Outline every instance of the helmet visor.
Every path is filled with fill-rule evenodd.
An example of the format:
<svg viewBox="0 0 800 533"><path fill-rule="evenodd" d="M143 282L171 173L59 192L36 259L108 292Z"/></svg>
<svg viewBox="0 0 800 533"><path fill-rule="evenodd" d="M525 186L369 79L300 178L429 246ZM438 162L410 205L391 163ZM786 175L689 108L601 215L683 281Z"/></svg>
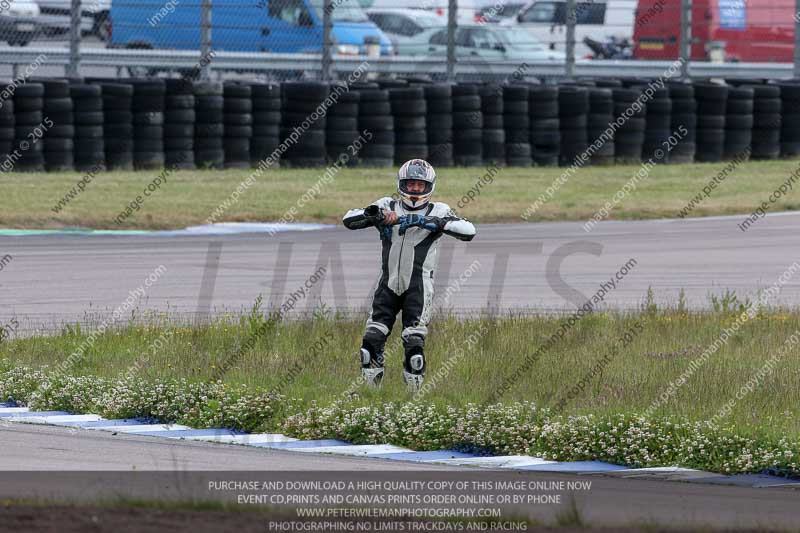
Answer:
<svg viewBox="0 0 800 533"><path fill-rule="evenodd" d="M401 193L411 196L422 196L429 195L433 190L433 183L419 179L410 178L408 179L403 179L399 181L399 188Z"/></svg>

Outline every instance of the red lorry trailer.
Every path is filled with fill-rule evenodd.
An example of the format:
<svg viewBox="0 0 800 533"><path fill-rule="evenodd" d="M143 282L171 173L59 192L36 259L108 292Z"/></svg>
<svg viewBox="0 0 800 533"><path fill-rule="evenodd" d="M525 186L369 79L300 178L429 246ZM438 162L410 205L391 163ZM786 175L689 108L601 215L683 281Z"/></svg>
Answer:
<svg viewBox="0 0 800 533"><path fill-rule="evenodd" d="M692 0L692 32L691 60L698 61L710 60L716 53L728 61L755 62L793 62L794 43L795 5L794 0ZM645 60L664 60L677 58L681 23L681 0L639 0L634 25L634 58Z"/></svg>

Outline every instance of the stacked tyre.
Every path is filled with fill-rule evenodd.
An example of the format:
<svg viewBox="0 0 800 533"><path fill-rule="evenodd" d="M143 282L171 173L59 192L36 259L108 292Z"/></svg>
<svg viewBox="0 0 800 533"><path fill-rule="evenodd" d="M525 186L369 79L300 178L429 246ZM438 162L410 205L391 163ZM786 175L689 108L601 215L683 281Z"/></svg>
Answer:
<svg viewBox="0 0 800 533"><path fill-rule="evenodd" d="M326 137L327 157L329 162L337 162L351 166L358 165L357 146L353 144L360 135L358 128L358 113L360 97L359 93L355 91L348 91L340 94L332 105L328 108L326 126Z"/></svg>
<svg viewBox="0 0 800 533"><path fill-rule="evenodd" d="M800 85L796 82L786 82L779 84L781 96L782 108L782 117L780 145L781 149L781 156L786 157L794 157L800 155L800 116Z"/></svg>
<svg viewBox="0 0 800 533"><path fill-rule="evenodd" d="M409 83L406 79L383 78L375 79L375 82L378 86L378 88L387 90L400 88L404 88L408 87Z"/></svg>
<svg viewBox="0 0 800 533"><path fill-rule="evenodd" d="M589 94L586 87L574 86L559 86L559 116L561 141L560 164L566 166L576 163L580 164L580 158L588 147L588 130Z"/></svg>
<svg viewBox="0 0 800 533"><path fill-rule="evenodd" d="M672 102L670 98L668 88L650 88L654 95L646 102L646 114L644 140L642 151L642 160L647 161L651 160L655 163L667 163L670 157L669 140L672 133Z"/></svg>
<svg viewBox="0 0 800 533"><path fill-rule="evenodd" d="M589 143L600 146L592 149L590 160L591 164L613 164L615 155L615 144L613 136L613 129L610 125L614 119L614 108L613 93L610 88L589 87L588 91L589 101L589 112L587 120L587 134Z"/></svg>
<svg viewBox="0 0 800 533"><path fill-rule="evenodd" d="M505 152L506 138L503 119L504 109L504 104L502 88L497 85L491 84L479 87L479 95L481 99L481 111L483 119L483 159L485 164L498 165L505 165Z"/></svg>
<svg viewBox="0 0 800 533"><path fill-rule="evenodd" d="M39 138L43 132L45 170L50 171L68 171L74 169L74 143L75 131L73 107L73 102L70 93L69 83L65 80L47 80L41 82L44 86L43 119L42 125L32 131L34 138Z"/></svg>
<svg viewBox="0 0 800 533"><path fill-rule="evenodd" d="M529 116L529 88L525 85L507 85L502 88L503 102L503 125L506 139L505 154L506 164L510 166L531 166L532 162L531 141L531 122Z"/></svg>
<svg viewBox="0 0 800 533"><path fill-rule="evenodd" d="M371 90L380 89L378 83L374 82L358 81L350 84L350 90L357 91Z"/></svg>
<svg viewBox="0 0 800 533"><path fill-rule="evenodd" d="M15 125L14 104L13 100L7 99L0 97L0 172L7 172L13 170L13 162L7 157L14 151Z"/></svg>
<svg viewBox="0 0 800 533"><path fill-rule="evenodd" d="M623 164L640 164L644 144L646 123L646 105L641 103L639 99L641 92L634 88L612 88L614 103L614 120L619 127L616 131L614 147L615 153L615 162Z"/></svg>
<svg viewBox="0 0 800 533"><path fill-rule="evenodd" d="M427 159L428 155L426 124L427 106L423 88L419 86L389 89L389 95L395 130L395 146L394 163L399 165L410 159Z"/></svg>
<svg viewBox="0 0 800 533"><path fill-rule="evenodd" d="M132 112L133 88L131 84L109 83L100 83L103 102L104 122L103 126L105 158L106 168L110 170L133 170L133 116Z"/></svg>
<svg viewBox="0 0 800 533"><path fill-rule="evenodd" d="M776 159L780 156L780 149L782 122L782 106L779 87L770 85L752 85L754 92L753 121L751 159L763 160Z"/></svg>
<svg viewBox="0 0 800 533"><path fill-rule="evenodd" d="M481 110L481 99L478 93L478 86L473 84L463 84L454 86L452 90L453 98L453 116L454 164L458 166L481 166L483 162L483 116Z"/></svg>
<svg viewBox="0 0 800 533"><path fill-rule="evenodd" d="M194 151L195 165L199 168L207 168L220 169L224 167L225 155L223 142L224 132L224 100L222 83L216 82L195 82L193 88L195 103Z"/></svg>
<svg viewBox="0 0 800 533"><path fill-rule="evenodd" d="M672 104L671 125L671 132L675 135L676 143L670 151L668 159L670 163L692 163L695 158L696 146L695 142L696 138L697 117L696 112L697 105L694 96L694 89L692 85L683 83L672 83L667 86Z"/></svg>
<svg viewBox="0 0 800 533"><path fill-rule="evenodd" d="M594 81L594 86L601 88L621 88L623 85L621 80L617 79L598 79Z"/></svg>
<svg viewBox="0 0 800 533"><path fill-rule="evenodd" d="M699 162L720 162L723 157L725 142L725 122L727 105L728 87L723 85L708 83L696 83L694 88L697 105L697 122L696 153L695 160Z"/></svg>
<svg viewBox="0 0 800 533"><path fill-rule="evenodd" d="M747 87L729 87L726 111L723 157L727 160L745 161L749 159L752 146L752 131L754 123L753 115L754 107L754 89Z"/></svg>
<svg viewBox="0 0 800 533"><path fill-rule="evenodd" d="M395 142L394 119L391 112L391 107L388 90L368 88L360 91L359 116L358 122L360 131L366 131L372 133L372 139L361 150L359 158L361 164L365 166L390 166L394 164L395 148Z"/></svg>
<svg viewBox="0 0 800 533"><path fill-rule="evenodd" d="M453 143L452 86L448 84L430 84L424 86L427 112L426 117L426 126L429 161L433 166L453 166L454 162L453 155Z"/></svg>
<svg viewBox="0 0 800 533"><path fill-rule="evenodd" d="M132 104L133 116L134 151L133 158L134 168L138 170L153 170L163 168L165 163L164 144L164 117L166 86L163 80L148 79L146 80L136 80L132 83L134 91Z"/></svg>
<svg viewBox="0 0 800 533"><path fill-rule="evenodd" d="M533 163L539 166L557 166L559 162L559 157L561 141L559 113L559 92L558 87L551 85L530 86L528 97L530 126L530 143Z"/></svg>
<svg viewBox="0 0 800 533"><path fill-rule="evenodd" d="M14 95L15 131L13 146L15 153L15 169L22 171L44 171L43 142L38 139L34 142L34 129L41 128L44 119L43 106L44 86L39 83L28 83L17 88Z"/></svg>
<svg viewBox="0 0 800 533"><path fill-rule="evenodd" d="M284 110L280 135L282 139L295 139L284 154L284 158L292 167L313 167L325 165L327 153L325 139L326 119L325 114L320 106L330 93L328 84L313 82L292 82L284 85L282 89L284 94Z"/></svg>
<svg viewBox="0 0 800 533"><path fill-rule="evenodd" d="M250 85L232 82L224 84L224 138L225 168L250 168L250 140L253 135L252 126L253 122L252 111L252 91Z"/></svg>
<svg viewBox="0 0 800 533"><path fill-rule="evenodd" d="M279 158L275 157L273 162L272 156L280 144L281 93L279 84L255 84L250 87L253 106L253 136L250 142L250 157L252 166L259 166L263 160L264 165L273 166L277 164Z"/></svg>
<svg viewBox="0 0 800 533"><path fill-rule="evenodd" d="M97 172L105 167L104 115L103 108L103 99L101 86L96 84L79 84L70 86L70 95L72 99L74 108L75 133L74 144L74 161L75 169L84 172Z"/></svg>
<svg viewBox="0 0 800 533"><path fill-rule="evenodd" d="M164 151L166 167L173 169L191 169L195 168L194 139L194 127L196 119L195 104L195 98L193 92L192 81L188 79L165 79L166 87L164 122Z"/></svg>

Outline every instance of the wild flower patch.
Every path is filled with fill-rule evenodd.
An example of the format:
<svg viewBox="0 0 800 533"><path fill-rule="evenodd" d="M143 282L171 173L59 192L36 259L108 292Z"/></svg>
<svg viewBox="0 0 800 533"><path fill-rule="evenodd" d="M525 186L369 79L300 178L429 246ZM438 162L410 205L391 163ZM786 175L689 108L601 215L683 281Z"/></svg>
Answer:
<svg viewBox="0 0 800 533"><path fill-rule="evenodd" d="M74 376L62 374L51 374L25 367L10 367L7 362L0 362L0 401L12 401L24 404L34 410L61 410L79 413L95 413L107 418L127 418L138 417L166 422L180 423L199 428L222 427L253 431L261 431L267 428L278 414L292 407L284 396L272 392L251 390L246 385L228 386L221 382L194 382L184 379L151 381L132 377L113 379L90 376Z"/></svg>
<svg viewBox="0 0 800 533"><path fill-rule="evenodd" d="M343 400L325 407L312 406L303 413L291 416L283 425L284 432L303 438L339 438L358 443L388 442L421 450L449 448L489 455L526 454L559 461L598 460L635 467L681 466L729 474L761 471L770 468L795 476L799 475L800 443L783 439L775 440L737 435L733 427L721 428L708 423L683 420L649 420L635 415L597 416L552 416L550 411L526 402L487 406L469 405L463 408L447 408L445 412L436 411L430 405L396 404L354 407Z"/></svg>
<svg viewBox="0 0 800 533"><path fill-rule="evenodd" d="M790 476L800 476L800 441L739 434L734 427L717 427L709 422L680 419L647 419L639 415L622 414L611 416L561 416L528 402L441 408L422 402L386 402L363 406L358 400L341 400L323 407L313 402L307 407L278 393L240 386L232 387L220 382L193 382L185 379L154 381L136 378L113 379L88 376L48 375L46 368L15 367L8 360L0 360L0 401L14 401L38 410L63 410L82 413L92 412L109 418L143 417L165 422L178 422L198 428L223 427L254 431L276 430L303 439L338 438L354 443L391 443L419 450L456 449L487 454L527 454L560 461L598 460L636 467L655 466L681 466L729 474L758 472L768 470Z"/></svg>

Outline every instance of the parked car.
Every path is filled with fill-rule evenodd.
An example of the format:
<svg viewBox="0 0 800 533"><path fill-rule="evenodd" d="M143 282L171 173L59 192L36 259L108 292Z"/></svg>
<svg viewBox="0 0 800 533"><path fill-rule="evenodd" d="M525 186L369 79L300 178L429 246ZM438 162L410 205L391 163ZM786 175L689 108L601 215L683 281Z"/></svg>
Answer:
<svg viewBox="0 0 800 533"><path fill-rule="evenodd" d="M112 20L110 16L111 0L84 0L81 5L81 29L83 35L94 35L104 41L109 40L112 30ZM71 0L37 0L41 13L41 25L45 33L51 35L62 35L69 32L71 23Z"/></svg>
<svg viewBox="0 0 800 533"><path fill-rule="evenodd" d="M322 3L314 0L264 0L249 2L238 0L214 0L212 15L212 37L214 50L289 53L319 53L322 48ZM111 15L114 22L111 45L115 47L177 49L199 49L201 42L200 22L201 16L201 2L182 4L176 9L161 16L149 3L117 2L112 6ZM358 5L352 2L338 0L332 13L333 27L334 53L342 55L366 54L371 43L379 44L381 55L393 54L392 42L366 15Z"/></svg>
<svg viewBox="0 0 800 533"><path fill-rule="evenodd" d="M0 40L6 41L11 46L25 46L38 35L40 28L38 19L40 14L40 9L34 0L16 0L10 1L6 0L7 7L0 9Z"/></svg>
<svg viewBox="0 0 800 533"><path fill-rule="evenodd" d="M490 61L495 60L530 61L564 60L564 54L546 47L530 33L519 29L485 25L462 25L457 27L455 35L455 53L457 58L479 58ZM439 57L447 54L447 28L430 28L413 37L406 43L401 43L398 47L398 54Z"/></svg>
<svg viewBox="0 0 800 533"><path fill-rule="evenodd" d="M365 8L380 9L396 9L404 7L408 7L430 12L442 17L446 24L448 13L448 0L417 0L409 2L399 2L396 0L358 0ZM506 0L456 0L458 7L458 17L459 23L469 24L475 21L475 17L478 12L484 5L504 2Z"/></svg>
<svg viewBox="0 0 800 533"><path fill-rule="evenodd" d="M492 23L497 23L515 16L524 8L528 5L526 2L517 3L511 2L507 3L499 1L495 3L482 8L475 14L475 22Z"/></svg>
<svg viewBox="0 0 800 533"><path fill-rule="evenodd" d="M759 62L793 62L795 38L794 33L796 15L794 2L767 0L729 1L722 0L694 0L692 4L691 27L692 42L690 60L716 60ZM680 36L680 0L639 0L634 33L634 59L677 59Z"/></svg>
<svg viewBox="0 0 800 533"><path fill-rule="evenodd" d="M391 9L374 8L366 10L368 18L382 30L391 40L396 49L400 43L406 41L429 28L441 28L446 26L446 19L429 11L417 9L407 9L399 8Z"/></svg>
<svg viewBox="0 0 800 533"><path fill-rule="evenodd" d="M636 0L616 0L594 1L575 1L576 24L575 29L575 54L578 58L590 56L591 50L583 43L586 37L603 42L611 38L632 40L635 11L637 4ZM500 24L524 29L531 32L550 49L564 51L566 47L566 0L536 0L525 7L514 17L503 20Z"/></svg>

